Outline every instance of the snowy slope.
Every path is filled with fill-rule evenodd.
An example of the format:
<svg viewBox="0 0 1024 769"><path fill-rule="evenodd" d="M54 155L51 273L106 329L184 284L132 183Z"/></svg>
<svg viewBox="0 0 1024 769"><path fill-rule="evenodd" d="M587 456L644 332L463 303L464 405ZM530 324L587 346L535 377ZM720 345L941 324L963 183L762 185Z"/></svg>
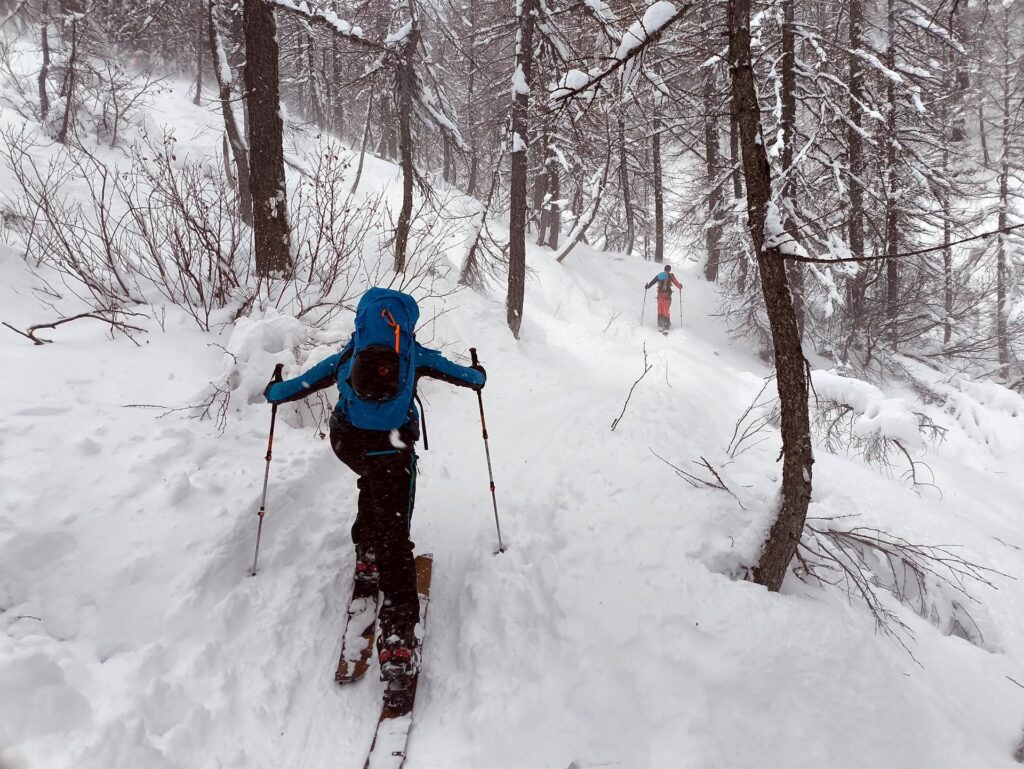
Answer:
<svg viewBox="0 0 1024 769"><path fill-rule="evenodd" d="M638 326L649 263L579 248L561 266L533 248L522 339L516 343L504 326L504 296L463 291L431 302L424 317L446 310L429 331L452 357L476 345L490 376L485 395L506 553L497 555L476 402L472 393L430 381L423 386L432 449L422 457L413 532L418 551L435 553L430 624L408 768L491 769L746 767L1008 767L1024 718L1024 673L1024 531L1024 413L1007 397L972 397L969 413L916 404L949 430L945 443L925 449L943 497L886 477L857 460L817 451L812 516L852 515L916 542L963 545L965 555L1007 575L975 590L986 649L948 635L904 607L895 609L914 632L911 657L841 593L790 581L780 596L728 576L752 561L766 528L779 479L778 434L730 463L725 453L734 425L769 373L743 342L730 342L717 318L714 294L689 263L676 265L684 284L683 328L665 339L654 330L653 296ZM169 307L165 331L154 325L138 347L97 325L71 324L54 333L55 343L37 348L9 331L0 337L4 374L0 384L0 764L4 769L361 767L380 697L376 679L339 689L332 679L353 556L348 535L355 508L355 483L308 419L283 409L276 442L259 575L249 578L269 411L257 395L277 360L290 376L329 352L327 346L297 361L290 347L297 330L272 312L206 336ZM245 385L234 395L227 430L147 405L183 406L224 372L224 353L213 344L244 352ZM17 253L0 251L2 319L21 327L52 317L29 294L33 279ZM735 494L687 486L652 451L681 466L707 456ZM179 95L161 102L158 119L210 124ZM653 368L637 387L618 429L609 430L642 366L644 345ZM367 170L371 184L396 186L396 169L376 161ZM189 133L196 146L218 140L213 131ZM348 314L331 329L344 338L352 324Z"/></svg>

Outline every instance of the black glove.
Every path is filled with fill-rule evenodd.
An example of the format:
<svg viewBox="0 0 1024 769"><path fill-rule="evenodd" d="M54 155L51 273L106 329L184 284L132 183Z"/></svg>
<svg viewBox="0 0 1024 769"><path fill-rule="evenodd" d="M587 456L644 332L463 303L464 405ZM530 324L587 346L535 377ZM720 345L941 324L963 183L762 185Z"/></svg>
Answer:
<svg viewBox="0 0 1024 769"><path fill-rule="evenodd" d="M484 377L485 382L473 388L481 391L486 383L487 374L483 366L477 363L473 365L472 364L471 368L481 373Z"/></svg>
<svg viewBox="0 0 1024 769"><path fill-rule="evenodd" d="M283 372L283 364L277 364L271 379L268 383L263 392L263 394L267 401L273 403L268 394L272 386L283 381L282 370Z"/></svg>

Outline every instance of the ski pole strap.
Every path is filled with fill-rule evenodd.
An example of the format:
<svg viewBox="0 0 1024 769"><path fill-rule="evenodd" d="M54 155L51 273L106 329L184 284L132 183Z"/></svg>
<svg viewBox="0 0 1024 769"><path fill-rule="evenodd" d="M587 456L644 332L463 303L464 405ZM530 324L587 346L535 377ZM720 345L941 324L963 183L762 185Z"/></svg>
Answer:
<svg viewBox="0 0 1024 769"><path fill-rule="evenodd" d="M424 443L424 450L429 450L429 444L427 432L427 428L425 414L425 410L417 392L414 391L414 398L419 407L420 419Z"/></svg>

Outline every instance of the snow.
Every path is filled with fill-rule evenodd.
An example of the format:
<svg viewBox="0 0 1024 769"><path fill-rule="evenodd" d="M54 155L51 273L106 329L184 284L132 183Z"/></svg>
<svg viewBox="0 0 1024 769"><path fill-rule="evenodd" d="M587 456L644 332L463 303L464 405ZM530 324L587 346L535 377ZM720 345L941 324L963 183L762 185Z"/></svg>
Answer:
<svg viewBox="0 0 1024 769"><path fill-rule="evenodd" d="M595 17L606 23L614 23L616 19L615 15L608 4L601 0L584 0L584 4L591 12Z"/></svg>
<svg viewBox="0 0 1024 769"><path fill-rule="evenodd" d="M577 69L569 69L561 78L556 85L550 91L549 101L553 103L581 94L589 103L595 97L595 88L587 88L591 78L589 74Z"/></svg>
<svg viewBox="0 0 1024 769"><path fill-rule="evenodd" d="M513 132L512 137L512 152L525 152L528 145L521 135L517 132Z"/></svg>
<svg viewBox="0 0 1024 769"><path fill-rule="evenodd" d="M418 551L435 553L430 618L407 766L504 769L616 766L642 768L783 766L795 769L901 767L1013 769L1024 696L1024 640L1024 552L1021 397L991 382L933 377L934 403L818 369L814 386L853 405L859 430L911 443L919 411L947 429L945 442L920 446L943 498L817 447L811 516L852 515L915 541L947 544L1009 576L992 575L996 590L973 586L985 649L948 634L943 614L933 622L893 602L893 610L914 630L914 659L876 629L863 606L838 592L789 578L778 595L736 577L755 557L778 501L780 433L768 425L763 443L734 458L725 451L734 425L769 373L754 351L730 336L717 315L718 298L686 251L669 253L685 289L682 326L665 339L654 329L654 304L638 296L654 265L581 245L563 265L533 245L521 340L507 333L503 292L454 291L454 278L424 303L422 340L465 362L467 347L477 346L490 378L483 393L506 553L494 556L495 532L475 395L435 381L422 384L432 448L422 451L413 532ZM321 330L270 306L236 322L225 312L208 334L172 305L135 345L97 325L66 324L39 348L6 329L0 337L0 713L0 765L54 769L361 768L382 695L374 670L359 684L340 688L332 682L354 558L349 537L358 487L318 432L315 404L279 408L258 576L250 576L270 412L259 396L277 362L291 375L331 353L352 331L346 311ZM12 246L0 245L2 319L19 328L54 317L31 293L39 281ZM154 124L174 120L181 154L219 147L219 116L191 106L182 82L157 102ZM233 386L226 429L168 409L192 404L222 379ZM736 495L685 485L650 449L682 466L706 455ZM396 167L368 156L360 195L383 194L393 214L400 194ZM641 365L644 345L654 369L635 390L626 418L614 433L608 429ZM453 238L450 258L463 259L465 238ZM816 369L829 364L807 351ZM21 120L6 110L4 127ZM0 186L14 188L1 167Z"/></svg>
<svg viewBox="0 0 1024 769"><path fill-rule="evenodd" d="M907 450L916 451L924 447L918 418L903 399L885 396L878 387L860 379L839 375L833 371L814 370L811 376L814 398L850 406L857 416L853 425L853 433L860 438L878 437L898 442Z"/></svg>
<svg viewBox="0 0 1024 769"><path fill-rule="evenodd" d="M512 80L512 92L513 96L524 95L529 95L531 91L524 74L521 65L517 65Z"/></svg>
<svg viewBox="0 0 1024 769"><path fill-rule="evenodd" d="M624 61L638 48L645 44L649 38L657 34L672 18L677 13L677 8L673 3L666 0L659 0L647 8L642 18L631 25L624 34L622 40L612 57L620 61Z"/></svg>
<svg viewBox="0 0 1024 769"><path fill-rule="evenodd" d="M771 248L778 247L781 254L788 256L808 257L806 250L786 231L783 225L780 211L775 201L769 201L766 210L764 242L764 248Z"/></svg>
<svg viewBox="0 0 1024 769"><path fill-rule="evenodd" d="M403 42L408 37L412 30L413 26L412 20L409 20L401 27L387 36L385 40L385 44L391 44Z"/></svg>
<svg viewBox="0 0 1024 769"><path fill-rule="evenodd" d="M311 9L309 5L304 1L297 3L292 0L271 0L272 3L307 17L318 20L328 25L336 32L344 36L363 38L363 32L360 26L354 25L338 16L336 12L330 9L326 10Z"/></svg>

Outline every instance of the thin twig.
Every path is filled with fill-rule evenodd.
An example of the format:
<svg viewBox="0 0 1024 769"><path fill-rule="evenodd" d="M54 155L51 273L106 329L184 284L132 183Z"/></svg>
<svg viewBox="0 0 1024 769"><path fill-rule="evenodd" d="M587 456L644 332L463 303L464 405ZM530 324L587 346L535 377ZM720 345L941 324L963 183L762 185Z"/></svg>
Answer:
<svg viewBox="0 0 1024 769"><path fill-rule="evenodd" d="M635 388L654 366L648 364L647 360L646 345L643 345L644 366L644 370L640 377L635 381L630 389L620 414L611 424L611 430L614 431L624 415L630 399Z"/></svg>

